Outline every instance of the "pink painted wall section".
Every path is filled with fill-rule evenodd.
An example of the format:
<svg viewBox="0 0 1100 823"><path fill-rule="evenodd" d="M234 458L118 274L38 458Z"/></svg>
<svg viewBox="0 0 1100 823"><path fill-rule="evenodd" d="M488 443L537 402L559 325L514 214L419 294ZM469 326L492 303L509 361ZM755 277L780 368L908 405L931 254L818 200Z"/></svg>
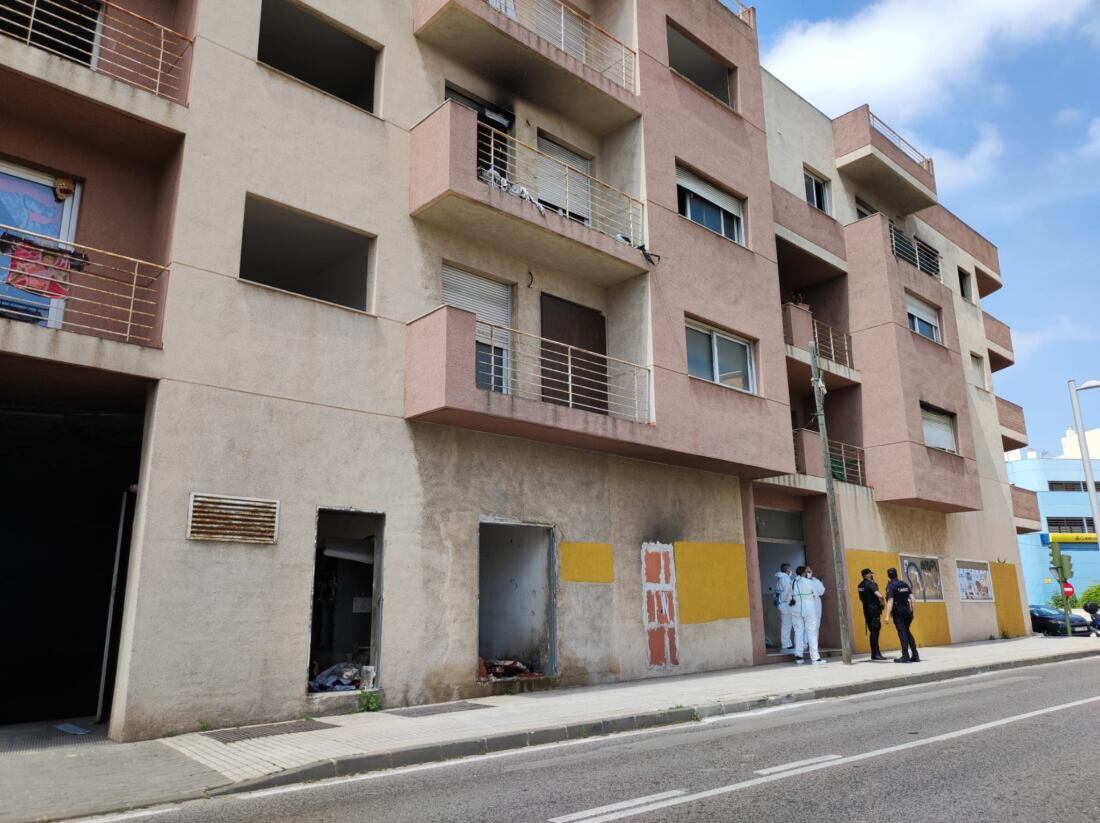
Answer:
<svg viewBox="0 0 1100 823"><path fill-rule="evenodd" d="M1013 347L1010 327L1006 324L986 312L983 312L983 319L984 329L987 340L1011 352L1013 351Z"/></svg>
<svg viewBox="0 0 1100 823"><path fill-rule="evenodd" d="M820 433L806 429L799 429L794 431L795 445L797 451L800 473L814 477L825 478L825 466Z"/></svg>
<svg viewBox="0 0 1100 823"><path fill-rule="evenodd" d="M843 229L836 220L810 205L806 201L772 182L772 195L774 210L774 222L843 260L846 256Z"/></svg>
<svg viewBox="0 0 1100 823"><path fill-rule="evenodd" d="M1040 521L1040 510L1036 491L1021 488L1013 485L1011 491L1013 514L1017 518L1034 521Z"/></svg>
<svg viewBox="0 0 1100 823"><path fill-rule="evenodd" d="M937 204L916 213L916 217L949 241L969 254L981 265L985 267L987 275L995 277L999 284L1000 277L999 253L995 245L941 205Z"/></svg>
<svg viewBox="0 0 1100 823"><path fill-rule="evenodd" d="M933 192L936 191L935 176L912 159L887 137L872 126L869 106L864 105L833 120L833 128L836 157L840 158L867 145L872 146Z"/></svg>
<svg viewBox="0 0 1100 823"><path fill-rule="evenodd" d="M813 315L809 309L797 304L787 303L782 306L784 325L784 335L786 343L796 348L808 351L814 339Z"/></svg>
<svg viewBox="0 0 1100 823"><path fill-rule="evenodd" d="M1026 437L1026 425L1024 413L1024 409L1018 405L998 396L996 400L999 424L1010 431L1022 434Z"/></svg>

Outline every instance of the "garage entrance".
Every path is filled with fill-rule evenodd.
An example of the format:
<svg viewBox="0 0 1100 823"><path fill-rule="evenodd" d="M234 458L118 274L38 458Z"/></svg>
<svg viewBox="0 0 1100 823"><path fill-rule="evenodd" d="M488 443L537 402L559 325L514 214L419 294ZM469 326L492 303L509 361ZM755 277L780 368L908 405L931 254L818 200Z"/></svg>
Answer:
<svg viewBox="0 0 1100 823"><path fill-rule="evenodd" d="M0 354L0 586L0 633L6 676L0 680L0 724L77 718L87 723L106 719L112 697L143 432L144 411L149 382L125 376Z"/></svg>

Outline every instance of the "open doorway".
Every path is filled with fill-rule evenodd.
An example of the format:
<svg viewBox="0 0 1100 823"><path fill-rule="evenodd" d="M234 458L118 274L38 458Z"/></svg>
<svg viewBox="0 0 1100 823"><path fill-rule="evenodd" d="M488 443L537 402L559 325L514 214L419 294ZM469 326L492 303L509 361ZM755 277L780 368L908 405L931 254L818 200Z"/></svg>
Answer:
<svg viewBox="0 0 1100 823"><path fill-rule="evenodd" d="M780 612L774 601L776 576L784 563L789 564L792 571L806 562L806 553L801 512L793 512L770 509L756 509L756 517L758 544L758 557L766 649L768 654L781 654L781 629Z"/></svg>
<svg viewBox="0 0 1100 823"><path fill-rule="evenodd" d="M55 735L53 725L63 719L86 727L107 718L112 698L142 439L148 382L111 373L0 354L0 550L0 648L4 648L6 676L0 679L0 725L48 722L40 733Z"/></svg>
<svg viewBox="0 0 1100 823"><path fill-rule="evenodd" d="M309 692L335 692L377 688L381 611L381 579L384 515L344 510L323 509L318 511L309 672Z"/></svg>
<svg viewBox="0 0 1100 823"><path fill-rule="evenodd" d="M541 677L554 672L553 589L553 536L550 527L489 523L482 522L479 531L479 632L478 637L479 679L488 680Z"/></svg>

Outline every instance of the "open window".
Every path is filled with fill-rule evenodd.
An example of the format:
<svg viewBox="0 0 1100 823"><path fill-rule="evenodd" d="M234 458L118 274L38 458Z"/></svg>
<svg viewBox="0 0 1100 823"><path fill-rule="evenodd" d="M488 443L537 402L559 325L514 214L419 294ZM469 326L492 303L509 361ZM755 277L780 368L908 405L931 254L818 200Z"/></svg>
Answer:
<svg viewBox="0 0 1100 823"><path fill-rule="evenodd" d="M255 282L316 299L360 310L367 308L371 239L367 236L249 195L245 209L240 276L244 280Z"/></svg>
<svg viewBox="0 0 1100 823"><path fill-rule="evenodd" d="M952 413L940 410L922 403L921 408L922 423L925 445L931 448L935 448L952 453L958 453L956 437L956 416Z"/></svg>
<svg viewBox="0 0 1100 823"><path fill-rule="evenodd" d="M716 55L695 41L670 22L667 27L667 37L670 68L727 106L736 108L733 90L734 86L735 69Z"/></svg>
<svg viewBox="0 0 1100 823"><path fill-rule="evenodd" d="M376 76L380 50L329 23L289 0L262 0L258 61L369 112L375 112L375 98Z"/></svg>
<svg viewBox="0 0 1100 823"><path fill-rule="evenodd" d="M812 206L826 214L830 213L829 183L826 179L804 168L804 180L806 201Z"/></svg>
<svg viewBox="0 0 1100 823"><path fill-rule="evenodd" d="M745 245L745 232L744 223L745 201L716 187L684 168L677 166L676 176L679 213L690 220L740 245Z"/></svg>
<svg viewBox="0 0 1100 823"><path fill-rule="evenodd" d="M921 336L938 343L942 342L942 335L940 323L940 313L939 309L910 294L906 294L907 323L910 330Z"/></svg>

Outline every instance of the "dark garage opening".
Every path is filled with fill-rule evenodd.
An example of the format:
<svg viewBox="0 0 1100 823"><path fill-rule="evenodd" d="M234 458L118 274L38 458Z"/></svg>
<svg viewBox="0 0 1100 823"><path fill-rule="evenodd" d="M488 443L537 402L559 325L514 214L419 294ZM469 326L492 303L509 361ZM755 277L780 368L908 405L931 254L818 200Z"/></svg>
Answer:
<svg viewBox="0 0 1100 823"><path fill-rule="evenodd" d="M9 724L48 720L105 718L111 704L134 504L142 441L146 383L118 375L4 355L0 357L0 540L4 571L0 578L0 621L5 675L0 686L0 723Z"/></svg>

